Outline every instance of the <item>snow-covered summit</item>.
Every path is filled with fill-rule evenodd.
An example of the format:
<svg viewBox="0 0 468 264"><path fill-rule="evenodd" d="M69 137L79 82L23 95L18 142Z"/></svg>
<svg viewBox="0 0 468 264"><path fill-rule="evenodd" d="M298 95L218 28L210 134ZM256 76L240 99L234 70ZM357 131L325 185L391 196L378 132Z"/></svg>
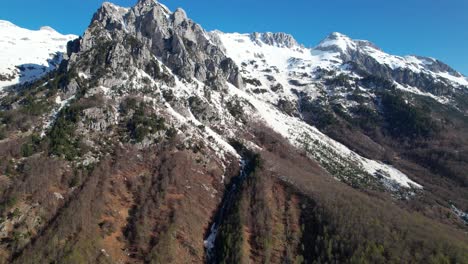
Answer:
<svg viewBox="0 0 468 264"><path fill-rule="evenodd" d="M332 33L312 49L308 49L296 42L292 36L284 33L261 33L243 34L235 33L231 34L218 32L213 32L221 38L228 54L240 65L250 61L257 60L261 57L262 63L267 63L266 67L276 67L281 70L300 72L311 74L319 68L336 71L348 69L347 64L351 62L361 67L361 71L374 72L380 72L383 78L393 78L398 83L404 86L409 86L424 90L431 83L439 82L456 88L463 87L468 87L468 81L465 76L438 60L432 58L417 56L399 56L388 54L372 42L365 40L356 40L337 32ZM410 78L403 78L404 75L413 76Z"/></svg>
<svg viewBox="0 0 468 264"><path fill-rule="evenodd" d="M326 51L343 52L345 53L351 51L355 51L360 48L369 48L378 50L382 50L372 42L365 40L356 40L352 39L348 36L338 32L333 32L316 46L315 49L320 50Z"/></svg>
<svg viewBox="0 0 468 264"><path fill-rule="evenodd" d="M436 59L418 56L397 56L386 53L381 49L371 42L364 40L355 40L341 33L332 33L317 46L313 48L307 48L295 42L293 36L268 33L258 33L246 34L215 31L210 33L223 47L227 56L233 59L237 65L241 68L242 76L254 90L263 92L258 94L264 100L276 105L282 100L293 102L297 100L296 96L298 92L307 94L313 98L321 93L319 87L327 87L327 74L347 76L357 81L371 74L395 84L396 87L407 92L431 97L440 102L447 103L451 102L451 93L460 88L468 87L468 80L461 74ZM261 86L273 87L273 89L260 90ZM333 94L337 91L327 91Z"/></svg>
<svg viewBox="0 0 468 264"><path fill-rule="evenodd" d="M51 27L41 27L38 31L30 30L19 27L8 21L0 20L0 90L8 86L32 81L40 77L49 71L55 69L62 59L62 54L66 52L67 42L78 37L74 35L63 35L59 33Z"/></svg>
<svg viewBox="0 0 468 264"><path fill-rule="evenodd" d="M46 31L54 33L57 33L57 31L51 27L47 26L44 26L39 29L41 31Z"/></svg>
<svg viewBox="0 0 468 264"><path fill-rule="evenodd" d="M419 56L398 56L389 54L385 52L372 42L365 40L356 40L337 32L333 32L318 44L313 50L333 53L337 53L335 56L341 64L351 61L356 62L364 66L372 66L381 65L379 71L385 68L389 76L392 75L392 71L402 72L406 71L411 72L415 75L424 75L433 80L447 83L456 87L468 85L467 79L461 74L442 62L438 60L431 58ZM366 69L372 72L374 69Z"/></svg>
<svg viewBox="0 0 468 264"><path fill-rule="evenodd" d="M345 35L337 32L332 32L328 37L321 41L317 47L315 49L326 51L343 52L345 52L350 49L356 49L357 45L356 44L352 39Z"/></svg>

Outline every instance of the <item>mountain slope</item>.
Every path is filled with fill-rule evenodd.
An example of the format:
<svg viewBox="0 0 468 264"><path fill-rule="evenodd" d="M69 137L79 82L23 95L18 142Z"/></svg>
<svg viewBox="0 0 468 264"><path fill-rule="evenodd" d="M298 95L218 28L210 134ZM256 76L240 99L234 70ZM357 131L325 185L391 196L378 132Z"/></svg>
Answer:
<svg viewBox="0 0 468 264"><path fill-rule="evenodd" d="M306 49L285 33L226 34L219 32L206 32L180 9L172 12L160 3L150 0L140 0L133 8L122 8L106 2L96 13L89 27L81 38L68 43L67 55L58 69L19 90L12 89L1 101L0 181L4 183L0 189L0 259L6 263L60 262L71 263L304 263L325 262L352 263L467 262L468 243L463 222L458 218L468 206L465 164L466 119L463 113L463 78L437 61L403 82L397 78L399 70L371 57L377 49L372 45L334 33L315 49ZM442 94L425 86L426 82L443 86L446 92ZM451 74L457 81L436 80L444 73ZM419 85L409 92L401 87L411 82ZM420 110L427 104L433 112Z"/></svg>
<svg viewBox="0 0 468 264"><path fill-rule="evenodd" d="M0 90L5 87L32 81L57 68L61 61L66 49L67 42L78 37L71 35L63 35L48 27L43 27L37 31L33 31L21 28L7 21L0 21Z"/></svg>
<svg viewBox="0 0 468 264"><path fill-rule="evenodd" d="M239 64L252 64L250 70L252 74L266 75L252 68L261 66L264 72L270 72L278 68L283 75L289 75L290 79L281 80L283 85L292 79L293 75L308 82L319 79L321 71L335 71L362 77L367 72L382 78L386 78L394 81L398 84L398 88L407 91L432 97L442 102L447 102L454 90L460 89L465 93L468 86L467 78L443 63L434 59L415 56L400 57L386 54L375 45L367 41L353 40L341 33L333 33L322 41L315 48L309 49L301 46L289 35L288 40L293 45L283 45L281 38L274 43L262 40L262 34L226 34L219 32L213 32L221 38L223 43L227 48L227 53ZM435 89L439 85L448 87L442 91ZM267 33L267 35L280 36L285 33ZM300 74L312 74L308 79Z"/></svg>
<svg viewBox="0 0 468 264"><path fill-rule="evenodd" d="M273 118L269 118L271 127L287 138L295 140L300 149L304 149L330 171L339 166L340 162L329 164L333 157L345 157L350 154L334 147L330 154L323 155L328 146L337 146L333 141L324 142L316 139L318 132L304 132L304 124L314 126L323 133L365 157L390 164L410 175L410 179L429 189L431 194L446 193L436 185L442 184L445 189L447 184L457 189L459 185L466 186L466 178L463 172L467 165L465 161L467 124L466 113L467 99L466 78L441 62L432 59L410 56L404 58L385 54L370 42L351 39L339 33L333 33L313 49L307 49L282 33L275 34L267 33L268 38L277 40L263 42L262 34L229 34L213 31L214 37L219 39L226 49L226 53L239 65L246 85L245 91L257 100L275 107ZM390 189L399 188L394 183L399 181L400 172L396 171L393 178L380 174L381 170L364 161L363 167L383 182ZM462 189L449 197L443 194L447 206L452 202L465 206L467 197ZM347 170L342 168L334 175L354 186L363 184L346 177ZM400 183L408 182L408 176L402 176ZM353 165L360 163L351 157ZM291 45L281 43L285 38ZM447 80L441 76L451 76ZM354 176L360 173L353 171Z"/></svg>

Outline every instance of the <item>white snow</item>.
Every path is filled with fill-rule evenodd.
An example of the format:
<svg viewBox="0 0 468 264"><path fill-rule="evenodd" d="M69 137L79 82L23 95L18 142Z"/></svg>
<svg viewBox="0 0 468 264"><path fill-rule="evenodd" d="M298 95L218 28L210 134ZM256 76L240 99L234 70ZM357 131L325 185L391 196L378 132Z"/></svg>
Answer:
<svg viewBox="0 0 468 264"><path fill-rule="evenodd" d="M279 68L280 72L284 74L289 70L287 69L296 66L290 62L290 58L297 58L302 62L315 67L321 67L326 68L332 65L329 59L335 59L334 54L330 54L327 52L315 51L302 47L289 48L273 46L265 44L261 45L261 46L251 40L250 34L245 34L235 33L227 34L215 31L218 35L226 49L228 57L230 57L240 65L243 62L266 60L265 65L271 67L273 66Z"/></svg>
<svg viewBox="0 0 468 264"><path fill-rule="evenodd" d="M356 49L356 44L348 37L340 33L336 32L334 32L327 38L321 42L318 46L318 47L325 48L332 47L336 47L342 51L345 52L349 49Z"/></svg>
<svg viewBox="0 0 468 264"><path fill-rule="evenodd" d="M204 240L204 245L206 249L210 251L214 249L215 243L214 245L217 236L218 230L216 223L215 223L211 226L210 231L210 233L206 240Z"/></svg>
<svg viewBox="0 0 468 264"><path fill-rule="evenodd" d="M227 34L217 31L212 34L217 34L226 49L226 55L234 60L241 69L243 77L250 79L258 79L262 84L262 88L267 88L274 85L280 84L287 87L290 80L294 79L298 76L305 74L311 74L318 68L333 70L338 70L341 62L338 57L338 53L332 53L316 50L312 50L299 46L292 48L281 47L265 44L260 41L262 40L252 41L250 35L237 33ZM286 89L282 92L276 92L266 89L266 94L262 96L263 99L273 103L276 103L280 97L285 97L291 100L297 98L290 89ZM274 76L274 81L269 80L267 76ZM249 84L248 87L253 89L257 88ZM300 88L303 89L309 89L308 85Z"/></svg>
<svg viewBox="0 0 468 264"><path fill-rule="evenodd" d="M40 136L40 137L44 137L46 134L47 129L48 129L52 126L56 119L60 111L65 107L74 99L75 99L75 96L71 96L71 97L65 100L62 100L60 96L55 97L55 103L58 105L52 112L45 120L42 129Z"/></svg>
<svg viewBox="0 0 468 264"><path fill-rule="evenodd" d="M130 8L122 7L114 4L110 2L105 2L101 5L108 7L109 7L114 10L116 11L121 15L123 15L129 12Z"/></svg>
<svg viewBox="0 0 468 264"><path fill-rule="evenodd" d="M222 136L215 132L210 128L205 126L204 131L208 137L212 137L216 143L210 146L215 149L217 153L223 157L226 152L240 159L240 157L236 150L227 142L222 138ZM201 121L200 123L190 112L190 117L186 117L174 110L170 104L166 103L167 110L171 115L184 124L190 121L196 126L202 125Z"/></svg>
<svg viewBox="0 0 468 264"><path fill-rule="evenodd" d="M63 195L57 192L55 192L53 193L56 199L59 200L64 200L64 199Z"/></svg>
<svg viewBox="0 0 468 264"><path fill-rule="evenodd" d="M62 101L60 96L57 96L55 100L55 103L60 105Z"/></svg>
<svg viewBox="0 0 468 264"><path fill-rule="evenodd" d="M457 83L461 85L468 86L468 82L467 78L463 77L464 76L459 77L449 74L451 73L445 72L444 72L437 73L438 76L448 80L454 83Z"/></svg>
<svg viewBox="0 0 468 264"><path fill-rule="evenodd" d="M454 213L466 224L468 224L468 213L461 210L454 205L452 203L451 207Z"/></svg>
<svg viewBox="0 0 468 264"><path fill-rule="evenodd" d="M333 33L319 44L315 49L326 49L334 46L344 54L349 54L348 50L359 50L369 55L380 63L388 66L392 69L408 69L416 73L424 73L430 75L436 79L440 77L448 80L456 86L468 86L468 82L467 78L458 73L459 76L455 76L447 72L435 72L430 70L429 66L433 65L437 61L432 58L428 58L412 56L397 56L388 54L379 49L367 41L361 40L354 40L340 33ZM364 45L357 45L360 43Z"/></svg>
<svg viewBox="0 0 468 264"><path fill-rule="evenodd" d="M419 95L430 97L435 100L442 104L446 104L450 102L451 101L447 98L442 96L436 96L430 93L426 92L424 92L414 87L413 87L406 85L402 85L396 82L394 82L395 86L399 89L407 92Z"/></svg>
<svg viewBox="0 0 468 264"><path fill-rule="evenodd" d="M265 76L265 69L272 69L276 71L270 74L276 79L273 83L281 83L285 88L283 92L268 92L264 94L254 94L248 90L256 88L247 83L247 90L241 90L231 85L228 91L234 96L244 99L256 108L250 115L256 115L275 131L291 141L293 145L303 149L305 139L317 142L317 146L312 146L314 153L314 158L326 160L345 166L352 164L369 174L379 179L384 178L385 182L395 184L407 188L422 188L422 186L413 181L409 177L393 167L380 162L364 158L340 143L330 138L314 127L307 124L300 119L285 115L274 106L280 96L285 97L293 102L297 100L297 96L292 93L292 89L301 90L312 96L317 96L319 91L315 85L312 78L301 76L305 74L313 75L314 70L318 68L347 72L346 67L342 67L342 62L339 57L339 53L299 47L291 48L284 48L251 41L250 34L241 34L237 33L227 34L215 30L226 50L226 54L234 60L240 67L244 77L260 80L262 84L259 88L267 88L266 84L271 83ZM357 47L348 37L338 33L334 33L335 39L329 39L319 44L325 47L334 45L343 50ZM289 81L296 78L306 85L302 87L291 87ZM375 56L385 57L383 52L372 47ZM399 58L393 58L388 62L398 66Z"/></svg>
<svg viewBox="0 0 468 264"><path fill-rule="evenodd" d="M39 30L35 31L21 28L7 21L0 20L0 74L5 75L12 76L12 80L0 81L0 91L5 87L34 80L57 67L62 57L62 53L66 52L67 42L78 37L74 35L63 35L48 27L43 27Z"/></svg>
<svg viewBox="0 0 468 264"><path fill-rule="evenodd" d="M79 72L78 75L79 77L85 79L89 79L89 76L86 74L82 72Z"/></svg>
<svg viewBox="0 0 468 264"><path fill-rule="evenodd" d="M240 158L239 154L237 152L222 136L209 127L203 126L204 128L203 134L209 146L215 150L220 157L225 158L225 154L229 153L235 157ZM176 83L175 88L170 88L163 85L163 89L170 89L177 98L189 98L191 95L196 94L202 97L203 91L203 84L199 82L195 81L193 83L189 83L182 81L175 75L169 71L169 74L173 75ZM198 120L197 120L191 112L182 114L175 110L167 101L165 104L167 112L177 121L181 124L191 123L197 127L204 125ZM156 88L158 85L154 79L141 69L137 69L136 72L137 77L135 82L140 84L142 79L148 79ZM155 57L160 66L168 70L166 66ZM211 142L207 139L211 137L215 142ZM216 101L214 97L213 101L216 106Z"/></svg>
<svg viewBox="0 0 468 264"><path fill-rule="evenodd" d="M408 188L414 187L418 188L422 188L422 186L413 181L409 179L407 175L404 174L395 168L389 165L384 164L381 162L360 157L363 166L366 171L372 175L376 176L380 174L380 175L389 180L395 182L401 186Z"/></svg>
<svg viewBox="0 0 468 264"><path fill-rule="evenodd" d="M375 49L371 47L366 47L365 51L380 63L385 64L389 66L393 69L403 68L404 69L408 69L416 73L424 73L430 75L436 79L441 78L446 79L453 84L457 85L468 86L468 82L465 77L461 76L455 76L448 72L436 72L429 70L428 66L432 65L435 62L424 58L418 58L414 56L410 56L402 57L398 56L390 55L379 50Z"/></svg>
<svg viewBox="0 0 468 264"><path fill-rule="evenodd" d="M162 7L165 13L166 18L169 19L169 18L172 13L169 8L165 5L159 2L158 2L155 0L155 1L158 5Z"/></svg>
<svg viewBox="0 0 468 264"><path fill-rule="evenodd" d="M354 152L342 144L330 138L318 130L318 129L307 124L298 118L287 116L276 109L268 103L259 100L231 85L230 89L233 93L249 101L255 108L259 117L265 121L267 125L290 141L294 145L301 148L303 143L301 141L304 135L305 135L313 141L321 142L319 148L325 147L329 150L321 149L319 150L327 152L332 155L323 158L329 158L334 155L337 161L344 160L348 161L361 168L371 175L377 177L381 176L391 182L396 183L405 188L422 188L422 186L413 181L407 176L395 168L386 164L365 158Z"/></svg>

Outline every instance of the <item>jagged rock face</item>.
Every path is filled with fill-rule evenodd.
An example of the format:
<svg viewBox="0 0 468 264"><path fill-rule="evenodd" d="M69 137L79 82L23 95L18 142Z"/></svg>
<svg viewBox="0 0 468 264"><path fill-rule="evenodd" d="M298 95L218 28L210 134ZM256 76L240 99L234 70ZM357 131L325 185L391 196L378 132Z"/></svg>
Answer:
<svg viewBox="0 0 468 264"><path fill-rule="evenodd" d="M237 67L223 52L220 48L211 41L209 35L197 24L190 20L181 8L172 13L164 6L153 1L140 1L135 7L128 9L115 6L109 3L105 3L94 16L90 27L86 32L81 43L81 53L85 53L90 50L95 49L98 41L114 42L114 49L109 52L107 60L115 71L121 71L132 65L138 68L148 68L148 62L159 60L169 67L172 72L182 78L188 80L194 78L202 82L206 82L215 85L223 85L226 80L237 87L242 87L242 81ZM132 52L132 56L126 55Z"/></svg>
<svg viewBox="0 0 468 264"><path fill-rule="evenodd" d="M294 38L294 37L288 34L284 33L273 33L269 32L265 33L257 33L257 32L251 34L251 39L257 43L261 43L262 42L268 45L279 47L290 48L298 47L300 46Z"/></svg>

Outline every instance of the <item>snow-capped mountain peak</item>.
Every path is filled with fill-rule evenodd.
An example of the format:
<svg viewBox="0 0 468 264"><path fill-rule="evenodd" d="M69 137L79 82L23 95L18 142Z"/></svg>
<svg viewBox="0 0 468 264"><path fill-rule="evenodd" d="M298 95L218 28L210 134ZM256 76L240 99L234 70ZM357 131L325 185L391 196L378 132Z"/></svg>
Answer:
<svg viewBox="0 0 468 264"><path fill-rule="evenodd" d="M417 88L423 88L419 86L428 86L428 84L420 82L410 78L400 78L403 72L411 72L411 76L426 76L421 78L430 80L430 82L437 81L445 83L454 87L467 86L468 84L467 79L461 74L442 62L438 60L431 58L419 56L399 56L388 54L372 42L365 40L355 40L341 33L334 32L318 44L311 52L321 52L334 53L338 68L351 61L365 71L372 72L376 71L382 73L382 77L386 77L392 76L396 81L404 86L408 85Z"/></svg>
<svg viewBox="0 0 468 264"><path fill-rule="evenodd" d="M57 33L57 31L51 27L47 26L44 26L42 27L38 30L43 31L47 31L53 33Z"/></svg>
<svg viewBox="0 0 468 264"><path fill-rule="evenodd" d="M333 32L327 37L318 44L314 49L323 51L336 52L341 54L346 57L351 56L353 52L369 50L372 51L376 50L383 52L378 46L371 42L366 40L357 40L353 39L348 36L338 32Z"/></svg>
<svg viewBox="0 0 468 264"><path fill-rule="evenodd" d="M315 49L321 50L324 51L345 52L350 49L354 51L357 47L356 43L350 38L347 36L338 32L332 32L328 37L321 41L317 47Z"/></svg>
<svg viewBox="0 0 468 264"><path fill-rule="evenodd" d="M52 28L46 26L42 27L38 30L30 30L19 27L8 21L0 20L0 91L5 87L32 81L42 76L57 67L62 59L62 55L66 52L67 42L78 37L74 35L62 35Z"/></svg>

